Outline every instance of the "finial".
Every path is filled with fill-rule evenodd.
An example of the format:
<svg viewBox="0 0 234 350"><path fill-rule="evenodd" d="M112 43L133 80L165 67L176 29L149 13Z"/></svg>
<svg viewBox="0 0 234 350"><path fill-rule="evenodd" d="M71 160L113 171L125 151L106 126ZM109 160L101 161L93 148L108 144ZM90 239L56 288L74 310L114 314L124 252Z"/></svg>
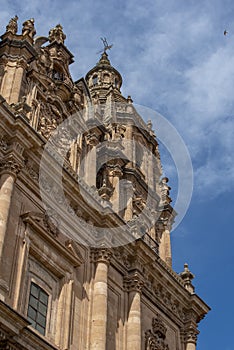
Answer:
<svg viewBox="0 0 234 350"><path fill-rule="evenodd" d="M27 20L23 23L22 34L24 36L28 35L29 37L33 39L33 38L36 33L36 31L34 25L34 18L30 18L32 19Z"/></svg>
<svg viewBox="0 0 234 350"><path fill-rule="evenodd" d="M133 101L130 95L128 95L127 99L127 103L131 104L132 102L133 104Z"/></svg>
<svg viewBox="0 0 234 350"><path fill-rule="evenodd" d="M110 62L108 58L108 54L104 51L102 54L100 59L98 63L96 64L99 65L106 65L110 66Z"/></svg>
<svg viewBox="0 0 234 350"><path fill-rule="evenodd" d="M16 34L18 30L18 26L17 21L18 21L18 17L16 14L15 17L11 18L7 26L6 27L6 32L11 32L12 34Z"/></svg>
<svg viewBox="0 0 234 350"><path fill-rule="evenodd" d="M100 53L104 54L102 53L106 53L106 51L111 49L113 45L114 44L109 45L106 38L101 38L102 41L104 46L103 50L99 51L98 54Z"/></svg>
<svg viewBox="0 0 234 350"><path fill-rule="evenodd" d="M153 127L152 121L149 119L147 122L147 126L148 130L152 130L152 125Z"/></svg>
<svg viewBox="0 0 234 350"><path fill-rule="evenodd" d="M195 277L191 272L188 267L188 265L186 262L184 265L184 271L179 274L182 279L184 280L185 286L186 289L193 294L194 292L194 287L191 282L194 278Z"/></svg>
<svg viewBox="0 0 234 350"><path fill-rule="evenodd" d="M49 40L50 42L57 41L55 42L64 44L64 42L66 38L66 36L63 31L63 26L62 28L61 24L57 24L56 26L49 31Z"/></svg>

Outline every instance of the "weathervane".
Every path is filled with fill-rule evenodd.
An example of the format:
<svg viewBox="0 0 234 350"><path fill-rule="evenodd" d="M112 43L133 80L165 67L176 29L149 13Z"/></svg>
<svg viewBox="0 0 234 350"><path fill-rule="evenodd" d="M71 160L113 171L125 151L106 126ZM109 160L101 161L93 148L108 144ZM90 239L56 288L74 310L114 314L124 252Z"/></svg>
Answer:
<svg viewBox="0 0 234 350"><path fill-rule="evenodd" d="M109 45L106 38L105 37L100 39L102 40L104 46L103 50L99 51L98 54L101 53L106 53L106 51L111 49L113 45L114 44Z"/></svg>

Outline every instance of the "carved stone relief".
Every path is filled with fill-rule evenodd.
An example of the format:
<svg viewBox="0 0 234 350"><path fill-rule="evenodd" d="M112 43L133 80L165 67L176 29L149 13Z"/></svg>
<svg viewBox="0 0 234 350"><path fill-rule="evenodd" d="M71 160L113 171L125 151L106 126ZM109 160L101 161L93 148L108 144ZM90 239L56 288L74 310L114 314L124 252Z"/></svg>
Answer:
<svg viewBox="0 0 234 350"><path fill-rule="evenodd" d="M162 318L158 313L152 320L152 329L145 332L145 350L169 350L169 348L165 341L167 329L163 322Z"/></svg>
<svg viewBox="0 0 234 350"><path fill-rule="evenodd" d="M38 130L47 140L51 135L51 134L57 127L62 120L62 117L57 107L51 104L43 102L41 102L40 105L40 114L38 126Z"/></svg>

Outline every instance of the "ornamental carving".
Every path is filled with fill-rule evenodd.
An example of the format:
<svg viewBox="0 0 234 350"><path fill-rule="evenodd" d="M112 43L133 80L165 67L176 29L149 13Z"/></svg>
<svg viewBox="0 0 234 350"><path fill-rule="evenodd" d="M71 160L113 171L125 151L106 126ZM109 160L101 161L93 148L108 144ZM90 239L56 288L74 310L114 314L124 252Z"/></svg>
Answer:
<svg viewBox="0 0 234 350"><path fill-rule="evenodd" d="M0 172L3 173L8 173L15 176L15 178L20 171L22 166L18 161L17 161L11 153L9 156L5 158L0 161Z"/></svg>
<svg viewBox="0 0 234 350"><path fill-rule="evenodd" d="M60 112L57 107L49 103L40 102L40 116L38 126L38 130L47 140L51 135L51 133L55 130L62 120L62 118Z"/></svg>
<svg viewBox="0 0 234 350"><path fill-rule="evenodd" d="M197 339L199 332L196 327L192 326L191 325L188 329L183 332L182 333L183 340L187 345L187 343L191 343L195 344L197 343Z"/></svg>
<svg viewBox="0 0 234 350"><path fill-rule="evenodd" d="M66 36L63 32L63 27L59 24L54 28L49 31L49 41L52 42L56 41L58 43L62 43L63 45L66 38Z"/></svg>
<svg viewBox="0 0 234 350"><path fill-rule="evenodd" d="M9 144L5 135L4 135L0 137L0 150L4 152L7 151L8 147L9 149Z"/></svg>
<svg viewBox="0 0 234 350"><path fill-rule="evenodd" d="M26 117L29 112L31 111L31 107L26 103L26 96L23 96L19 102L11 104L12 109L18 114L23 115L21 116Z"/></svg>
<svg viewBox="0 0 234 350"><path fill-rule="evenodd" d="M97 263L98 262L103 262L109 264L111 259L112 253L110 250L111 249L103 248L93 248L91 251L91 259L92 261Z"/></svg>
<svg viewBox="0 0 234 350"><path fill-rule="evenodd" d="M52 209L50 208L49 207L45 213L34 212L30 212L22 215L23 221L27 222L28 218L34 219L32 220L36 223L37 223L49 233L54 236L57 237L59 233L60 220L59 215Z"/></svg>
<svg viewBox="0 0 234 350"><path fill-rule="evenodd" d="M39 169L37 169L35 164L32 160L26 159L25 160L24 168L25 170L32 179L37 181L39 178Z"/></svg>
<svg viewBox="0 0 234 350"><path fill-rule="evenodd" d="M131 274L124 277L124 289L129 292L133 291L140 292L141 292L144 285L143 277L138 273L140 272L135 271L135 272Z"/></svg>
<svg viewBox="0 0 234 350"><path fill-rule="evenodd" d="M11 18L7 26L6 27L6 32L11 32L12 34L16 34L18 30L18 26L17 22L18 20L18 16L16 15L15 17Z"/></svg>
<svg viewBox="0 0 234 350"><path fill-rule="evenodd" d="M60 220L59 216L56 211L50 208L48 208L44 216L44 225L50 233L54 236L58 236L59 232Z"/></svg>
<svg viewBox="0 0 234 350"><path fill-rule="evenodd" d="M152 320L152 329L145 332L145 350L169 350L169 348L165 341L167 329L160 315L156 313L156 318L155 316Z"/></svg>

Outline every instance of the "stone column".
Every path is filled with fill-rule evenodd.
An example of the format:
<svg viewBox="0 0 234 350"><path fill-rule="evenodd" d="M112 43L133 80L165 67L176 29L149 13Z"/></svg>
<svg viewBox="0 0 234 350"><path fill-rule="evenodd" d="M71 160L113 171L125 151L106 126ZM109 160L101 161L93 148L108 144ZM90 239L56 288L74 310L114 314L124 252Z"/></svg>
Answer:
<svg viewBox="0 0 234 350"><path fill-rule="evenodd" d="M58 301L58 305L57 324L57 331L55 337L55 341L56 345L57 345L63 349L69 349L70 343L70 333L71 331L69 326L71 322L72 304L72 300L73 286L74 280L72 272L68 273L67 273L63 280L61 282L63 283Z"/></svg>
<svg viewBox="0 0 234 350"><path fill-rule="evenodd" d="M186 332L186 338L185 336L186 345L185 349L188 350L196 350L197 336L199 333L199 332L196 327L191 326Z"/></svg>
<svg viewBox="0 0 234 350"><path fill-rule="evenodd" d="M4 267L1 261L3 257L3 250L6 233L7 228L7 224L9 216L9 212L11 204L11 200L13 192L14 184L17 175L20 170L20 164L12 154L10 154L0 161L0 260L1 264L0 269L0 296L4 299L5 292L7 291L7 287L5 284L3 276ZM3 294L2 292L3 289Z"/></svg>
<svg viewBox="0 0 234 350"><path fill-rule="evenodd" d="M24 73L26 69L27 65L27 63L24 59L20 59L17 63L13 81L11 94L9 99L10 101L10 103L17 103L19 100L20 92L21 90Z"/></svg>
<svg viewBox="0 0 234 350"><path fill-rule="evenodd" d="M121 191L123 191L123 190L120 185L120 180L123 174L122 171L120 162L117 160L115 160L115 165L109 168L109 179L111 184L114 189L114 191L112 195L111 200L113 206L113 210L118 213L119 212L122 210L121 205L122 195Z"/></svg>
<svg viewBox="0 0 234 350"><path fill-rule="evenodd" d="M128 290L128 308L127 329L127 350L141 350L141 291L144 283L141 275L136 271L129 275L124 278L124 287L127 292Z"/></svg>
<svg viewBox="0 0 234 350"><path fill-rule="evenodd" d="M196 350L197 337L199 333L198 329L197 328L197 314L192 310L191 310L186 313L186 321L183 329L181 333L182 337L182 342L183 342L185 346L185 350Z"/></svg>
<svg viewBox="0 0 234 350"><path fill-rule="evenodd" d="M10 207L14 184L16 177L20 169L19 163L15 160L13 155L10 155L2 160L1 159L0 166L0 257L1 259L3 246L6 230Z"/></svg>
<svg viewBox="0 0 234 350"><path fill-rule="evenodd" d="M171 246L170 231L166 226L163 232L162 237L164 248L164 259L166 263L170 266L172 266L172 261Z"/></svg>
<svg viewBox="0 0 234 350"><path fill-rule="evenodd" d="M2 95L10 105L12 103L17 103L19 100L20 93L22 82L24 71L26 69L27 63L24 59L18 59L20 60L14 62L10 61L8 62L6 66L2 84L1 87L1 93Z"/></svg>
<svg viewBox="0 0 234 350"><path fill-rule="evenodd" d="M90 350L106 350L106 344L107 322L107 301L108 287L107 283L108 279L108 267L110 262L111 254L110 250L103 248L99 249L97 248L92 251L93 260L96 264L96 269L94 278L93 297L93 302L91 320L91 327L90 346Z"/></svg>
<svg viewBox="0 0 234 350"><path fill-rule="evenodd" d="M84 174L85 182L90 186L95 186L96 188L96 178L97 174L96 163L97 152L96 147L99 141L97 136L95 133L91 133L86 136L87 148L87 152L85 156L84 163Z"/></svg>

